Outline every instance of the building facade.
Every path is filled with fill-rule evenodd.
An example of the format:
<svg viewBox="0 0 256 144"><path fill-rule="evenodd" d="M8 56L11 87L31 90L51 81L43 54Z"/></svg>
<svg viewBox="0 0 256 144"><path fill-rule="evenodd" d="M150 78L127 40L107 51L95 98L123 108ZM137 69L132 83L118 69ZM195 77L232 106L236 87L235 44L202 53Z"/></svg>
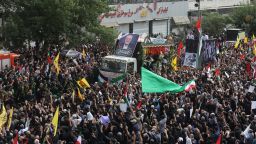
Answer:
<svg viewBox="0 0 256 144"><path fill-rule="evenodd" d="M196 0L110 0L111 5L110 6L113 10L113 11L101 15L100 18L101 24L108 27L112 27L116 28L119 32L128 33L135 33L140 34L144 33L153 34L161 33L165 36L173 32L177 34L178 33L178 29L182 31L184 27L183 26L190 23L190 21L197 19L198 13L198 7L195 7ZM202 11L217 12L223 14L227 14L233 11L237 7L247 4L250 4L250 0L200 0L200 8Z"/></svg>
<svg viewBox="0 0 256 144"><path fill-rule="evenodd" d="M171 30L172 26L171 20L175 20L177 24L186 24L190 23L188 17L188 1L162 2L155 1L151 3L136 3L124 4L110 5L113 11L101 15L100 18L101 24L108 27L114 27L120 32L127 33L131 33L144 34L142 33L155 34L160 33L165 36L169 34Z"/></svg>
<svg viewBox="0 0 256 144"><path fill-rule="evenodd" d="M252 0L200 0L201 6L200 4L200 9L203 10L217 10L225 8L232 8L240 6L246 4L250 4L250 1ZM195 7L195 4L196 0L188 0L189 6L189 11L197 11L197 7Z"/></svg>
<svg viewBox="0 0 256 144"><path fill-rule="evenodd" d="M227 14L231 12L237 7L241 7L243 5L250 4L251 2L251 0L200 0L200 10L204 11L213 12L217 12L221 14ZM198 7L195 7L196 0L188 0L189 9L189 13L188 13L190 18L194 18L197 17L198 13Z"/></svg>

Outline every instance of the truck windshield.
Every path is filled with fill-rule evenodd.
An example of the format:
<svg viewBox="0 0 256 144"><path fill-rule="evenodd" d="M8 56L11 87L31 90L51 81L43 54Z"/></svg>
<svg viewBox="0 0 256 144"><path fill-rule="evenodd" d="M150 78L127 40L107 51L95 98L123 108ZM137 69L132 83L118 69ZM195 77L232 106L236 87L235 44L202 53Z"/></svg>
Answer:
<svg viewBox="0 0 256 144"><path fill-rule="evenodd" d="M100 69L103 71L112 72L120 73L124 73L126 68L126 63L121 61L115 61L104 59L103 58L102 64Z"/></svg>

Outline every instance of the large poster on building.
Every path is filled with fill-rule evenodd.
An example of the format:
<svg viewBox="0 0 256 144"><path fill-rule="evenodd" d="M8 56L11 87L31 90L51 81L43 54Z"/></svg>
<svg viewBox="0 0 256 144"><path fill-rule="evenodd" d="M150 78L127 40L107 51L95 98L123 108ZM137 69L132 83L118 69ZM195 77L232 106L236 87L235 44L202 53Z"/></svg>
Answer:
<svg viewBox="0 0 256 144"><path fill-rule="evenodd" d="M197 56L198 43L199 44L198 40L188 39L186 41L186 50L185 57L183 65L186 66L188 66L196 68L198 54Z"/></svg>
<svg viewBox="0 0 256 144"><path fill-rule="evenodd" d="M138 34L127 34L123 36L119 39L119 41L117 47L117 49L115 53L116 55L121 56L132 57L133 55L133 53L136 47L139 36Z"/></svg>
<svg viewBox="0 0 256 144"><path fill-rule="evenodd" d="M206 64L207 63L215 60L216 58L217 53L216 46L216 41L214 40L204 40L202 43L202 64Z"/></svg>

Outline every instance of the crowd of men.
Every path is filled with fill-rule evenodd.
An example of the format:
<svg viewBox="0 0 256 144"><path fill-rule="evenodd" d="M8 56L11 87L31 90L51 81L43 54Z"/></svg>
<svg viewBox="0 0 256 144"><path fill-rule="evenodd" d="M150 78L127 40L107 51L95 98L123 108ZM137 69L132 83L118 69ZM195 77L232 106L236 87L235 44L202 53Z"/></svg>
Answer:
<svg viewBox="0 0 256 144"><path fill-rule="evenodd" d="M253 81L253 55L250 46L243 49L243 45L236 50L232 45L222 50L218 57L218 61L201 70L186 68L181 69L177 71L172 71L168 63L163 63L161 67L151 66L150 70L178 84L182 84L192 79L196 79L196 88L189 92L184 92L176 94L167 93L159 94L152 94L142 93L140 74L129 75L120 83L99 83L95 82L97 78L96 74L100 63L101 57L110 53L108 47L91 45L84 48L87 54L86 58L77 59L77 64L63 56L60 57L59 63L61 70L58 76L53 65L48 63L45 53L31 49L20 51L21 55L17 62L18 67L12 68L8 68L0 72L0 87L1 105L5 106L8 116L12 106L14 110L10 127L6 124L2 127L0 135L0 143L11 143L17 137L19 143L37 144L41 143L52 144L72 144L81 138L81 143L102 144L123 144L127 143L140 144L210 144L215 143L220 136L222 143L231 144L239 144L256 143L256 116L254 116L256 111L251 109L251 101L256 100L255 92L247 89L254 85ZM52 124L52 120L57 107L60 109L57 133L54 137L54 128ZM75 81L85 77L89 82L91 87L86 89L80 88ZM75 97L72 97L73 93L78 87L85 100L79 99L76 92ZM49 50L53 59L57 55L57 51ZM127 90L127 82L129 87ZM127 103L127 96L129 100Z"/></svg>

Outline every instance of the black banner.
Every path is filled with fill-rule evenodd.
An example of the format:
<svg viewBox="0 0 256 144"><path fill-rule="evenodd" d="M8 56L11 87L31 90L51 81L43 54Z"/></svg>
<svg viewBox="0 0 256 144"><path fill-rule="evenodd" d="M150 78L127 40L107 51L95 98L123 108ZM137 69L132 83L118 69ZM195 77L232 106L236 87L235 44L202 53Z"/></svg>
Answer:
<svg viewBox="0 0 256 144"><path fill-rule="evenodd" d="M198 46L199 42L198 40L188 39L186 41L186 53L197 53Z"/></svg>
<svg viewBox="0 0 256 144"><path fill-rule="evenodd" d="M202 42L202 49L201 53L202 57L202 64L204 64L214 61L216 58L217 53L216 48L216 41L214 40L205 40L203 41Z"/></svg>

